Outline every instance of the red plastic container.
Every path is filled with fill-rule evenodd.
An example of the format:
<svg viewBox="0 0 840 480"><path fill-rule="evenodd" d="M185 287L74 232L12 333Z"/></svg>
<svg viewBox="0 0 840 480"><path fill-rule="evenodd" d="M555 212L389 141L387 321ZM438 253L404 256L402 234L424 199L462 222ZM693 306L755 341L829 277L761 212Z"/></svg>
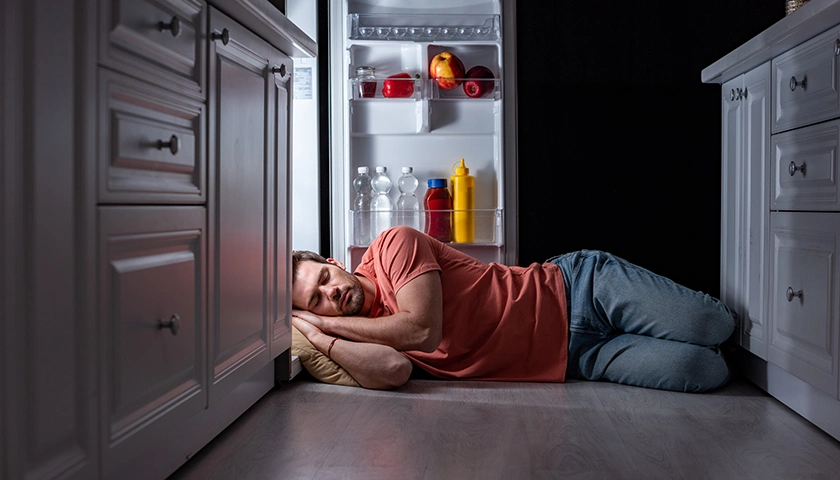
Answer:
<svg viewBox="0 0 840 480"><path fill-rule="evenodd" d="M447 187L447 179L443 178L432 178L427 181L427 190L424 197L425 219L425 233L442 242L451 242L452 238L452 229L451 218L453 205L451 195Z"/></svg>

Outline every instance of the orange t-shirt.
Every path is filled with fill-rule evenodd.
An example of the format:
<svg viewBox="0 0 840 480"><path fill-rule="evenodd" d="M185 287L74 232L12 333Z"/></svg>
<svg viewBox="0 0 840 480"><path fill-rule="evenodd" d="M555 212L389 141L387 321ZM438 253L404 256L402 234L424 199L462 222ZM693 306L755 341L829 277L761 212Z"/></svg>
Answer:
<svg viewBox="0 0 840 480"><path fill-rule="evenodd" d="M559 267L551 263L538 264L522 267L480 262L474 258L409 227L395 227L382 234L370 245L355 273L367 277L376 284L377 289L370 317L389 315L399 310L395 294L407 283L419 275L431 271L440 271L443 297L442 341L434 352L407 351L403 353L417 366L440 378L468 378L496 380L561 382L565 380L568 348L568 323L563 275Z"/></svg>

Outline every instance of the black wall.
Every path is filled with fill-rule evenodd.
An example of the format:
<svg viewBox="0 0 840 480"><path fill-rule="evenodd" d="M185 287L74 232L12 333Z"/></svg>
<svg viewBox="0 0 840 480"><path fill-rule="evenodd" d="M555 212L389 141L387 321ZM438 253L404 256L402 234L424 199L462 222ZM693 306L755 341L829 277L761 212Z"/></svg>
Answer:
<svg viewBox="0 0 840 480"><path fill-rule="evenodd" d="M516 5L518 106L518 145L519 265L541 262L554 255L584 248L607 250L688 286L715 295L719 294L720 194L720 85L700 83L702 70L785 16L783 0L659 0L633 3L625 0L561 2L519 0ZM330 255L329 177L321 178L321 254ZM329 104L324 100L321 104L321 170L329 170ZM329 44L326 2L319 2L319 44L324 52ZM320 72L328 72L328 54L319 56ZM320 98L329 99L326 82L320 82Z"/></svg>
<svg viewBox="0 0 840 480"><path fill-rule="evenodd" d="M596 2L517 2L518 151L519 265L543 261L552 255L585 248L607 250L688 286L717 296L719 292L720 194L720 85L701 83L701 71L784 16L784 1L747 0L688 2L670 0L630 2L616 0Z"/></svg>

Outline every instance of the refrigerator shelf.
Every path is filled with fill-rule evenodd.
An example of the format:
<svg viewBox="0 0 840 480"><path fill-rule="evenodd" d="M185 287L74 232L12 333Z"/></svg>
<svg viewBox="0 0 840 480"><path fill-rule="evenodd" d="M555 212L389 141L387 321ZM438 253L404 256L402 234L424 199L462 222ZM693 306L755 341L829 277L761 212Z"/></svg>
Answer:
<svg viewBox="0 0 840 480"><path fill-rule="evenodd" d="M430 42L440 40L479 41L498 41L500 37L500 15L442 14L355 14L348 15L349 40L385 40Z"/></svg>
<svg viewBox="0 0 840 480"><path fill-rule="evenodd" d="M458 82L458 86L451 89L446 89L442 88L436 79L429 80L429 98L433 100L466 100L470 101L491 100L501 100L501 92L500 88L501 80L497 78L491 79L460 78L456 79L450 79ZM479 95L470 97L466 92L466 82L475 82L478 88L484 90Z"/></svg>
<svg viewBox="0 0 840 480"><path fill-rule="evenodd" d="M398 86L395 90L402 92L410 90L410 94L405 96L389 97L384 96L384 83L386 79L379 78L373 79L360 79L354 78L349 80L351 96L351 100L409 100L416 101L426 98L433 100L464 100L471 101L492 100L490 101L501 100L501 80L497 78L491 79L480 79L460 78L454 79L459 85L451 89L443 89L437 80L433 79L425 81L418 79L389 79L396 84L407 82L412 82L411 89ZM466 94L465 83L471 81L476 82L484 91L480 95L472 97Z"/></svg>
<svg viewBox="0 0 840 480"><path fill-rule="evenodd" d="M373 238L364 238L360 233L362 229L369 228L375 234L382 230L377 230L377 221L383 221L385 225L395 226L406 225L420 231L424 231L429 214L449 216L450 220L458 216L471 216L474 220L474 239L470 242L446 242L454 245L480 245L501 246L503 237L502 233L503 217L502 209L448 210L441 210L427 211L422 209L417 211L392 210L386 211L373 211L369 210L348 212L349 220L348 225L351 225L353 230L350 236L352 246L367 246Z"/></svg>
<svg viewBox="0 0 840 480"><path fill-rule="evenodd" d="M354 78L350 80L351 99L356 100L371 100L376 99L397 100L420 100L423 96L423 80L414 78L406 79L394 79L378 78L372 79ZM386 97L385 94L386 81L390 82L390 89L398 96Z"/></svg>

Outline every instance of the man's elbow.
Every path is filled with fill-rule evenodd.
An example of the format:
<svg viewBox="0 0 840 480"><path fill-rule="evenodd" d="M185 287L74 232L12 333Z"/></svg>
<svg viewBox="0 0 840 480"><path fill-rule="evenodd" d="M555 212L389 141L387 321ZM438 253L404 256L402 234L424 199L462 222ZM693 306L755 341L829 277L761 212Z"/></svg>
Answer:
<svg viewBox="0 0 840 480"><path fill-rule="evenodd" d="M401 354L396 355L400 355L388 360L381 365L378 373L375 378L367 379L357 379L362 387L370 389L388 390L397 388L405 384L409 379L413 368L411 362Z"/></svg>
<svg viewBox="0 0 840 480"><path fill-rule="evenodd" d="M434 352L440 344L442 339L442 333L440 329L426 329L426 330L418 342L416 350L426 353Z"/></svg>

